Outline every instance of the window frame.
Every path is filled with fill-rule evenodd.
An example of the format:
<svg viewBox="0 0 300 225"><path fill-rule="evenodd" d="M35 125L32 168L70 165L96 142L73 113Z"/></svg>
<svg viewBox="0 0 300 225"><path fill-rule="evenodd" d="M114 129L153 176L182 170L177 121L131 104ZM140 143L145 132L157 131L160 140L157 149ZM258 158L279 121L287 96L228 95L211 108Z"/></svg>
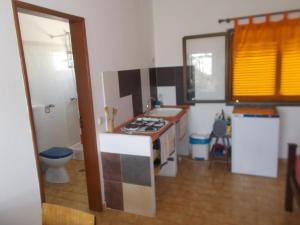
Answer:
<svg viewBox="0 0 300 225"><path fill-rule="evenodd" d="M183 80L184 96L184 100L185 104L193 105L197 103L227 103L228 99L228 89L227 91L228 83L229 79L228 78L229 73L230 56L229 42L230 40L228 36L230 34L227 32L219 32L217 33L213 33L201 34L197 35L185 36L182 38L183 54ZM192 100L188 98L188 88L187 81L188 83L187 62L187 41L189 40L203 38L215 37L219 37L222 36L225 38L225 60L224 83L225 87L224 100Z"/></svg>
<svg viewBox="0 0 300 225"><path fill-rule="evenodd" d="M237 98L232 95L233 91L233 74L232 51L232 45L233 41L234 29L230 29L226 32L227 34L228 42L228 63L227 80L228 78L227 85L229 85L225 88L227 91L226 97L227 95L226 105L253 105L262 106L260 105L269 106L300 106L300 96L279 96L280 82L281 77L280 74L280 59L278 59L276 67L277 67L276 78L276 95L271 97L265 96L246 96L238 97L239 102L236 102ZM281 58L281 55L279 53L278 58Z"/></svg>

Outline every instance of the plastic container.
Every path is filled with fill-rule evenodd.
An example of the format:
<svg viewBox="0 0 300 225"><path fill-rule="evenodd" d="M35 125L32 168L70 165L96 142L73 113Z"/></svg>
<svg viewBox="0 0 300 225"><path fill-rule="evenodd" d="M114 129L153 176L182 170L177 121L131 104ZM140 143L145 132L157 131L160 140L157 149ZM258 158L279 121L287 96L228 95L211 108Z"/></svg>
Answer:
<svg viewBox="0 0 300 225"><path fill-rule="evenodd" d="M196 160L208 160L209 145L210 143L209 135L197 134L192 134L189 141L191 145L192 153L192 158Z"/></svg>

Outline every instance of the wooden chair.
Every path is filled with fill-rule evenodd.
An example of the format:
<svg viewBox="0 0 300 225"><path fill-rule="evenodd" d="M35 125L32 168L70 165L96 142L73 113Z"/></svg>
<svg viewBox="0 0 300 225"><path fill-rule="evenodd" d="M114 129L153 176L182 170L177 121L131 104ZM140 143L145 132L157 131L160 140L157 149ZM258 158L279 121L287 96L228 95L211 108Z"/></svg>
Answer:
<svg viewBox="0 0 300 225"><path fill-rule="evenodd" d="M89 213L88 213L78 210L57 205L45 203L43 203L42 208L42 217L43 225L95 225L95 216Z"/></svg>
<svg viewBox="0 0 300 225"><path fill-rule="evenodd" d="M288 144L288 160L287 169L286 186L285 205L285 209L290 212L293 211L293 199L294 201L294 198L300 207L300 184L297 183L296 176L296 153L297 145L295 144Z"/></svg>

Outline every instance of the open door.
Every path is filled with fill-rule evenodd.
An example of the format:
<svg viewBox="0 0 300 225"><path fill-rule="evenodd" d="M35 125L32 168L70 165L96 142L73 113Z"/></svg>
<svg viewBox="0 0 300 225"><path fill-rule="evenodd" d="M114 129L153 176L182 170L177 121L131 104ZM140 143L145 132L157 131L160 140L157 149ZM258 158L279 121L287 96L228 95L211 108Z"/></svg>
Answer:
<svg viewBox="0 0 300 225"><path fill-rule="evenodd" d="M92 93L90 77L88 54L84 18L79 17L63 13L49 9L18 1L14 0L12 1L19 49L26 94L33 139L35 153L40 185L40 190L42 202L45 201L44 187L42 178L38 152L37 141L33 116L33 111L31 105L31 98L28 77L20 27L18 12L24 12L42 17L68 20L70 25L70 30L72 42L72 46L74 61L75 72L77 87L79 110L81 119L80 120L80 124L82 132L82 140L84 148L85 165L86 175L89 206L90 209L96 211L102 211L102 206L100 178L100 174L98 158L95 123L94 117Z"/></svg>

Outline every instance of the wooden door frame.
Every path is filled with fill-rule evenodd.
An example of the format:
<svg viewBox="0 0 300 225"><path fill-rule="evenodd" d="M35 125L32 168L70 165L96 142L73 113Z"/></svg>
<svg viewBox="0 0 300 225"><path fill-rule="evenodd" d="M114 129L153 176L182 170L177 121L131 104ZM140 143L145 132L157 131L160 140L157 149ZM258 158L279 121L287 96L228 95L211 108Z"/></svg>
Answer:
<svg viewBox="0 0 300 225"><path fill-rule="evenodd" d="M12 4L16 29L17 38L21 63L26 95L33 141L36 164L38 174L41 199L44 203L45 197L44 188L39 161L36 133L33 115L28 75L26 65L19 20L18 12L24 12L39 16L60 20L69 21L72 44L76 80L80 115L81 119L82 139L84 146L84 152L88 197L90 209L96 211L103 211L101 192L99 163L98 159L97 142L94 115L92 93L89 65L87 44L84 18L64 13L38 6L16 0L12 0Z"/></svg>

